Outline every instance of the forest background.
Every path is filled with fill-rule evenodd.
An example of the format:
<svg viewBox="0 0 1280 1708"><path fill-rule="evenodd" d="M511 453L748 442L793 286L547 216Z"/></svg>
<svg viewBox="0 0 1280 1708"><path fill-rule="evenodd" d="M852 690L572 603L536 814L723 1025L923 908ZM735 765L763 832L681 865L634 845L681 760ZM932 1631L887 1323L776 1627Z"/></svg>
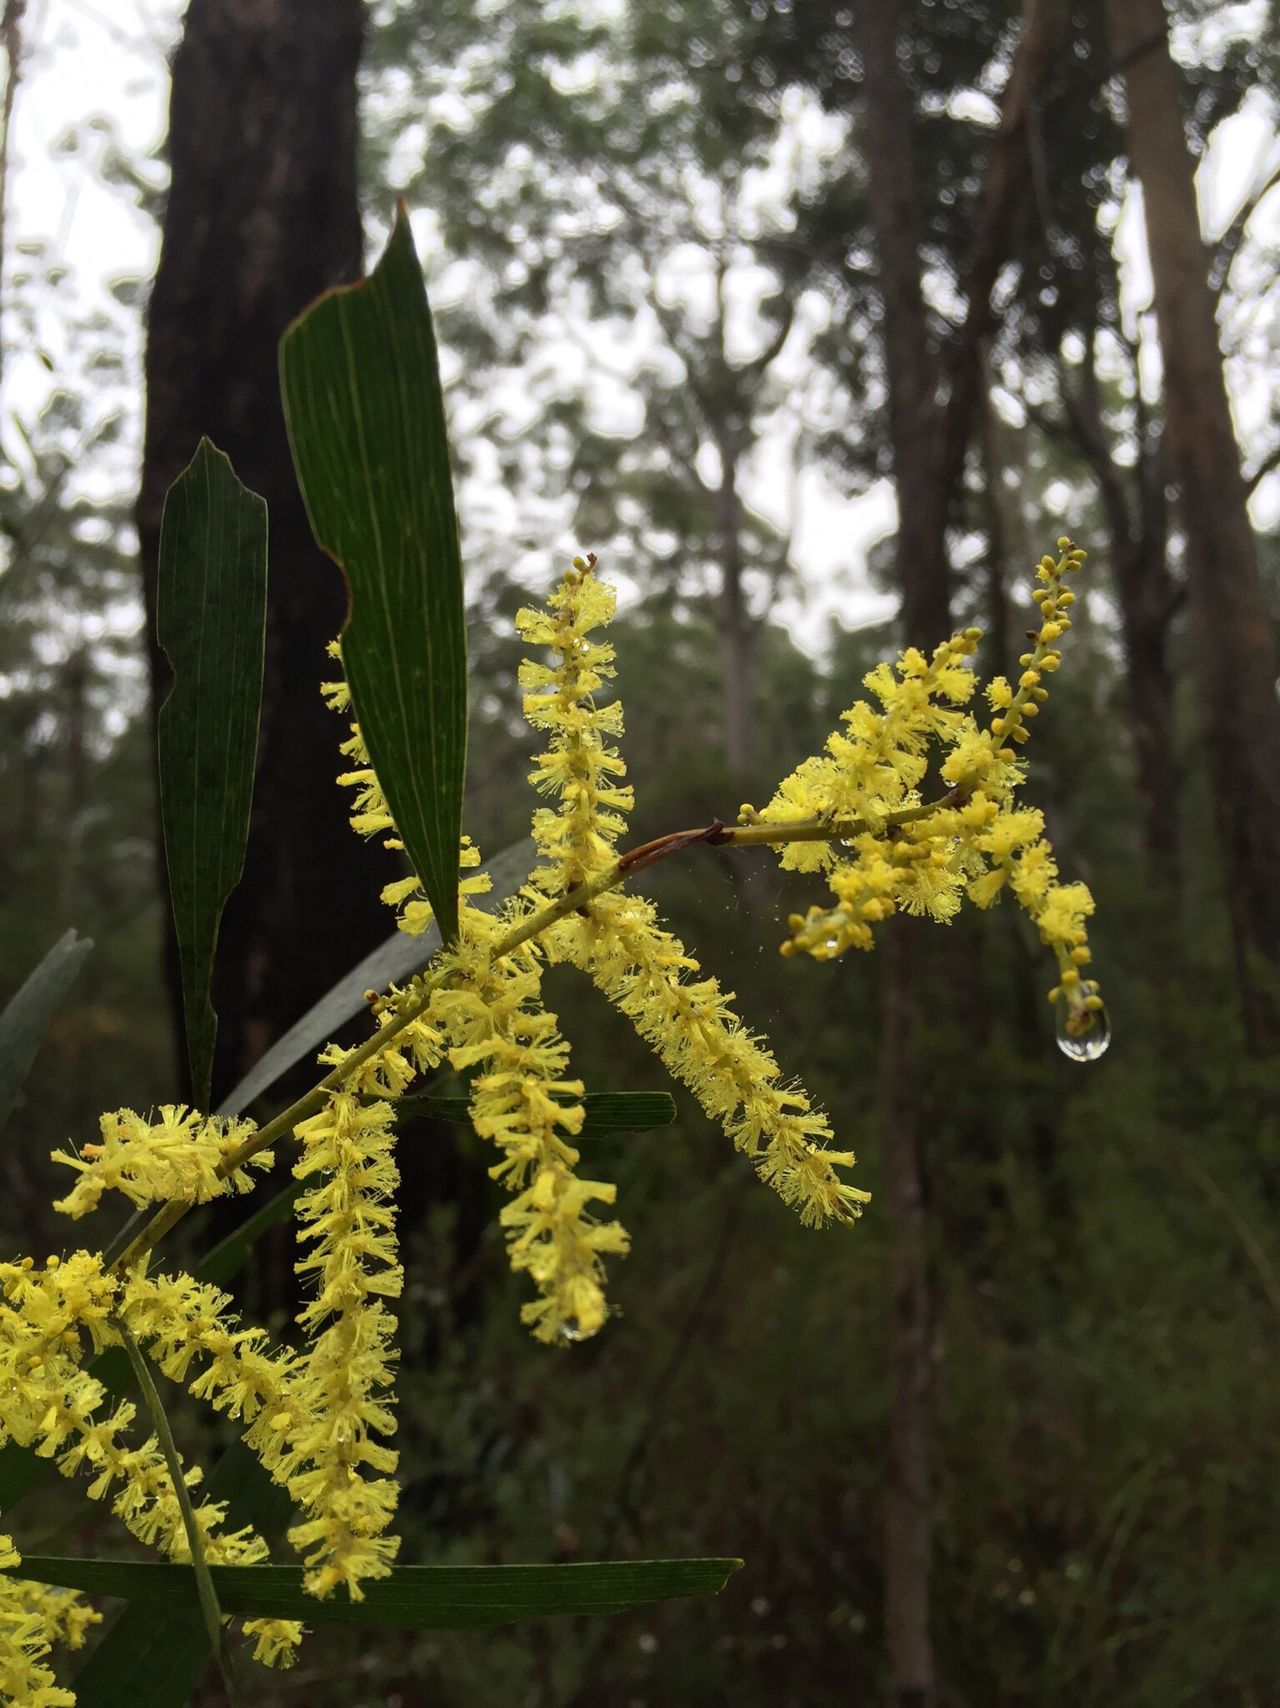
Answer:
<svg viewBox="0 0 1280 1708"><path fill-rule="evenodd" d="M249 865L221 939L218 1094L389 930L376 893L395 868L346 829L333 722L311 690L342 612L338 576L310 544L276 401L274 342L325 285L357 276L406 197L442 340L467 563L473 688L467 825L491 853L524 833L530 738L518 719L513 611L586 548L624 594L616 634L639 838L734 813L819 744L878 657L980 622L986 669L1015 669L1035 561L1065 529L1092 551L1068 660L1032 742L1033 784L1064 866L1098 897L1093 936L1115 1042L1085 1070L1055 1051L1044 959L1009 908L956 922L941 950L901 930L872 957L796 967L775 952L796 895L774 868L727 849L663 865L650 889L827 1105L876 1199L853 1233L800 1230L680 1097L676 1127L606 1144L638 1240L614 1291L621 1314L592 1345L548 1353L522 1335L479 1147L463 1129L425 1126L405 1148L402 1448L406 1560L459 1561L738 1552L748 1564L717 1600L599 1623L554 1621L504 1637L349 1641L270 1686L276 1701L495 1703L1269 1704L1280 1698L1275 1622L1280 1481L1277 996L1280 973L1280 728L1274 656L1280 577L1280 26L1273 6L1160 0L860 3L598 0L191 0L188 9L6 0L3 193L20 210L25 174L93 180L161 261L126 273L64 218L5 230L0 478L0 998L69 925L95 939L95 954L43 1049L4 1149L0 1232L13 1248L56 1250L48 1149L93 1133L99 1109L183 1094L156 848L147 627L162 493L208 432L272 507L272 583L263 743ZM168 139L139 149L103 86L43 159L23 150L23 102L56 81L71 22L156 81L175 46ZM652 1064L618 1021L559 1000L587 1086L657 1087ZM289 1248L265 1242L247 1296L264 1319L291 1309Z"/></svg>

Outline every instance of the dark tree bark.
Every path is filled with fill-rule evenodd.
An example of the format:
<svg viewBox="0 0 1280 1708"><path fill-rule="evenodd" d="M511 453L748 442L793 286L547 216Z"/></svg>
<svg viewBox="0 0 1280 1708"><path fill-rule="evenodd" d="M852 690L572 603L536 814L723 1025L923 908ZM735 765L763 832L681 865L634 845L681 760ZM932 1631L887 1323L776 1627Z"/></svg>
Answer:
<svg viewBox="0 0 1280 1708"><path fill-rule="evenodd" d="M908 921L891 920L881 946L880 1116L886 1195L890 1219L890 1415L884 1523L885 1619L891 1708L932 1708L936 1682L930 1623L932 1524L930 1449L936 1355L936 1321L925 1209L925 1167L911 1023L914 947ZM948 497L936 489L939 367L932 353L921 281L911 96L897 60L897 9L891 0L864 0L854 17L863 69L863 104L870 212L875 233L894 476L898 505L896 560L904 637L914 644L933 645L949 631L949 578L945 530Z"/></svg>
<svg viewBox="0 0 1280 1708"><path fill-rule="evenodd" d="M192 0L173 68L169 149L172 169L160 261L148 316L146 439L138 517L147 605L152 634L157 547L164 492L206 434L230 456L241 479L267 499L270 514L268 623L262 730L251 837L244 879L230 901L218 949L214 996L220 1019L214 1088L224 1091L285 1027L384 933L377 858L351 834L336 777L341 726L322 706L315 687L327 669L323 648L343 621L344 597L339 571L314 546L292 472L277 385L276 344L288 323L324 288L359 277L362 255L356 184L356 78L362 38L361 0ZM168 679L163 657L153 656L153 689L162 698Z"/></svg>
<svg viewBox="0 0 1280 1708"><path fill-rule="evenodd" d="M899 57L899 8L890 0L862 0L854 12L854 34L862 66L862 113L870 214L875 237L898 523L895 551L904 638L928 651L951 632L947 527L982 400L982 344L992 325L991 294L1029 185L1031 161L1024 132L1033 97L1052 64L1052 50L1066 19L1064 0L1025 0L1022 28L989 165L968 274L966 321L946 351L933 349L922 284L912 98ZM930 1628L930 1581L932 1546L931 1437L937 1352L936 1289L931 1269L925 1124L929 1117L928 1073L912 1035L911 1010L939 957L913 940L910 921L892 920L885 934L882 974L881 1129L891 1234L891 1412L885 1516L885 1612L891 1708L934 1708L937 1684Z"/></svg>
<svg viewBox="0 0 1280 1708"><path fill-rule="evenodd" d="M1192 159L1182 121L1180 78L1170 53L1163 0L1107 0L1113 57L1124 72L1130 165L1142 188L1164 374L1165 407L1171 467L1178 486L1186 539L1194 664L1208 749L1247 1030L1255 1049L1272 1047L1280 1035L1280 1013L1275 994L1280 962L1280 708L1276 694L1277 662L1225 381L1206 249L1201 239Z"/></svg>

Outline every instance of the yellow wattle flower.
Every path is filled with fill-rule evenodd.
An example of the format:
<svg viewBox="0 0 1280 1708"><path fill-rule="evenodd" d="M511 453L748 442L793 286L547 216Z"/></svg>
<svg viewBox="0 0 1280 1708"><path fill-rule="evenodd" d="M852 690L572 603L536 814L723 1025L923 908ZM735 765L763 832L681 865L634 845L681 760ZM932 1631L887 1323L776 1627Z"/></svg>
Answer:
<svg viewBox="0 0 1280 1708"><path fill-rule="evenodd" d="M696 959L660 922L651 902L610 890L543 935L548 957L566 960L586 971L739 1148L752 1158L761 1176L811 1225L855 1218L870 1195L842 1180L839 1171L853 1163L852 1153L830 1148L830 1127L802 1090L784 1083L774 1057L732 1012L731 999L714 979L702 978ZM594 562L577 558L542 612L524 609L516 620L523 638L552 648L557 661L552 667L527 661L521 667L526 719L536 728L552 732L549 749L537 759L534 780L559 806L534 813L533 837L546 864L534 878L548 900L612 865L632 793L617 783L625 769L613 743L624 727L620 704L598 705L596 696L612 672L613 649L594 638L593 630L613 617L615 596L594 577Z"/></svg>
<svg viewBox="0 0 1280 1708"><path fill-rule="evenodd" d="M529 1275L540 1295L522 1308L521 1318L543 1342L584 1339L597 1333L607 1318L604 1257L626 1253L629 1239L619 1222L599 1220L595 1207L612 1207L617 1189L610 1183L580 1179L575 1172L580 1156L570 1139L582 1127L582 1082L569 1076L569 1048L541 997L542 955L533 942L506 956L494 958L493 944L514 913L496 918L464 906L461 944L450 959L453 976L433 997L430 1013L449 1040L449 1059L456 1071L471 1073L471 1116L476 1134L496 1146L501 1156L488 1173L516 1196L501 1212L512 1270Z"/></svg>
<svg viewBox="0 0 1280 1708"><path fill-rule="evenodd" d="M1031 917L1059 965L1059 982L1050 995L1060 1009L1060 1035L1066 1053L1089 1060L1106 1028L1096 984L1079 973L1090 958L1084 921L1094 908L1084 884L1061 885L1041 812L1016 801L1026 770L1016 751L1029 738L1029 725L1049 695L1044 680L1057 669L1075 595L1065 581L1081 569L1085 554L1063 537L1057 559L1046 556L1037 564L1035 597L1041 620L1015 685L998 676L985 689L993 715L987 729L961 708L973 697L974 677L967 664L981 632L968 628L937 647L930 662L909 648L893 670L882 663L865 678L881 709L860 700L844 717L845 729L830 736L823 754L802 762L753 821L771 823L863 821L866 829L823 841L782 844L780 862L791 869L826 872L834 904L792 916L783 952L826 959L873 946L875 926L895 912L925 914L944 924L958 912L965 898L986 909L1009 891ZM935 747L948 794L930 807L922 802L918 788Z"/></svg>
<svg viewBox="0 0 1280 1708"><path fill-rule="evenodd" d="M298 1420L282 1453L286 1486L306 1516L288 1532L291 1543L305 1556L307 1593L323 1598L342 1585L354 1601L362 1598L362 1581L387 1576L399 1547L399 1538L386 1533L398 1501L397 1453L384 1442L395 1430L392 1388L397 1352L391 1343L397 1325L386 1301L398 1298L404 1285L396 1244L394 1192L399 1178L394 1158L394 1111L387 1101L365 1102L355 1084L332 1093L320 1111L295 1129L303 1148L294 1175L316 1181L297 1203L297 1239L309 1251L294 1267L315 1281L316 1295L296 1319L310 1340L288 1383Z"/></svg>
<svg viewBox="0 0 1280 1708"><path fill-rule="evenodd" d="M96 1209L105 1190L119 1191L138 1207L161 1202L203 1203L226 1193L251 1191L256 1183L242 1166L227 1177L217 1172L226 1159L255 1132L254 1122L207 1117L180 1104L161 1106L151 1121L127 1108L109 1112L100 1117L101 1144L85 1144L78 1153L54 1150L51 1159L75 1170L79 1176L70 1194L54 1203L54 1208L76 1219ZM268 1149L253 1158L250 1166L262 1170L271 1168L275 1156Z"/></svg>
<svg viewBox="0 0 1280 1708"><path fill-rule="evenodd" d="M548 609L522 608L515 623L523 641L550 648L557 657L553 665L525 659L518 668L525 718L533 729L549 733L550 741L528 777L540 793L557 797L558 807L535 810L531 833L546 867L533 878L547 893L571 888L610 864L633 802L633 790L620 782L627 769L613 741L623 732L622 706L616 701L600 706L596 697L615 674L613 646L593 638L593 631L609 622L616 611L616 595L594 575L594 562L578 558L548 599Z"/></svg>

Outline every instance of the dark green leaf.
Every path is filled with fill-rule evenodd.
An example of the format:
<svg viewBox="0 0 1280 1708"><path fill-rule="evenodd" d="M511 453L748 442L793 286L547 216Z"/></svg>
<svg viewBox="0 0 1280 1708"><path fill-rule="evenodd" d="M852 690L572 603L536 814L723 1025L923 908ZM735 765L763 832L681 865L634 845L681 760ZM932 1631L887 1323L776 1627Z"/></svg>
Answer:
<svg viewBox="0 0 1280 1708"><path fill-rule="evenodd" d="M304 1178L292 1182L265 1202L248 1218L208 1252L195 1269L197 1279L223 1287L237 1274L246 1260L250 1247L262 1233L288 1216L307 1183Z"/></svg>
<svg viewBox="0 0 1280 1708"><path fill-rule="evenodd" d="M409 856L448 942L456 935L458 866L465 761L467 693L462 564L449 464L443 397L431 315L406 213L401 206L386 250L367 282L327 293L290 327L281 343L281 374L287 424L298 477L317 541L345 572L351 607L343 636L344 663L363 737Z"/></svg>
<svg viewBox="0 0 1280 1708"><path fill-rule="evenodd" d="M434 921L425 933L415 938L397 930L344 977L284 1034L265 1054L219 1106L219 1114L238 1115L300 1059L337 1035L341 1027L364 1007L367 989L384 990L392 983L400 983L422 968L441 946L439 928ZM489 895L474 898L478 906L496 907L519 887L531 869L537 855L531 840L526 837L484 863L480 870L491 875L493 887Z"/></svg>
<svg viewBox="0 0 1280 1708"><path fill-rule="evenodd" d="M597 1137L616 1131L641 1132L673 1123L676 1112L674 1099L666 1092L588 1092L583 1095L584 1121L579 1137ZM469 1101L465 1098L421 1094L397 1098L394 1105L398 1116L426 1117L461 1125L470 1125Z"/></svg>
<svg viewBox="0 0 1280 1708"><path fill-rule="evenodd" d="M175 927L181 962L184 1010L194 1101L207 1109L217 1023L209 992L219 926L228 896L241 877L249 826L261 699L266 599L267 510L264 501L239 483L227 458L203 438L193 459L168 492L163 513L158 561L157 638L172 668L175 681L158 717L158 751L162 818Z"/></svg>
<svg viewBox="0 0 1280 1708"><path fill-rule="evenodd" d="M50 1021L62 1001L92 946L91 939L77 937L75 930L68 930L42 959L0 1014L0 1128L9 1116Z"/></svg>
<svg viewBox="0 0 1280 1708"><path fill-rule="evenodd" d="M211 1658L209 1639L200 1610L172 1610L159 1617L142 1600L127 1605L85 1662L74 1681L78 1703L96 1708L186 1708Z"/></svg>
<svg viewBox="0 0 1280 1708"><path fill-rule="evenodd" d="M303 1619L309 1624L341 1624L419 1629L457 1629L507 1623L550 1614L612 1614L665 1598L717 1593L742 1561L726 1558L622 1562L588 1562L554 1565L398 1567L386 1579L365 1585L365 1599L357 1603L337 1595L321 1602L304 1594L300 1566L212 1567L219 1603L225 1612L241 1616ZM25 1556L11 1574L33 1581L144 1602L155 1613L168 1608L194 1608L197 1604L195 1579L190 1567L125 1561Z"/></svg>
<svg viewBox="0 0 1280 1708"><path fill-rule="evenodd" d="M211 1657L208 1633L199 1607L174 1606L159 1613L143 1598L127 1603L76 1676L75 1685L80 1704L102 1708L185 1708ZM251 1451L238 1440L221 1456L200 1492L205 1498L230 1501L229 1530L248 1523L267 1536L281 1532L292 1510L287 1492L271 1481Z"/></svg>

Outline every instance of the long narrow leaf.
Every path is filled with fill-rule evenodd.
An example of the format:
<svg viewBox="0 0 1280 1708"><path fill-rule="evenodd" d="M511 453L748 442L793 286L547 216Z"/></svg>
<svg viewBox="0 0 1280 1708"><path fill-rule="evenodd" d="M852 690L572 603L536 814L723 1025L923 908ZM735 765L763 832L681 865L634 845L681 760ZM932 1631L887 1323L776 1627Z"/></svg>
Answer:
<svg viewBox="0 0 1280 1708"><path fill-rule="evenodd" d="M366 282L328 292L286 331L280 354L285 414L297 473L316 539L347 576L351 605L343 637L343 660L363 736L412 863L448 941L456 935L458 860L465 761L467 696L462 567L434 330L406 213L401 206L386 251Z"/></svg>
<svg viewBox="0 0 1280 1708"><path fill-rule="evenodd" d="M625 1562L588 1562L553 1565L398 1567L387 1578L365 1586L365 1599L356 1603L338 1595L321 1602L302 1592L303 1569L283 1566L213 1567L212 1574L223 1611L241 1616L303 1619L310 1624L339 1624L417 1629L462 1629L559 1614L614 1614L661 1599L718 1593L742 1562L732 1557ZM10 1575L67 1588L143 1601L153 1612L197 1606L195 1578L189 1566L111 1560L25 1556Z"/></svg>
<svg viewBox="0 0 1280 1708"><path fill-rule="evenodd" d="M670 1094L663 1092L588 1092L583 1095L584 1122L578 1137L590 1138L621 1131L639 1133L673 1123L676 1113L675 1103ZM469 1102L467 1098L422 1094L400 1097L393 1102L398 1117L425 1117L460 1125L470 1125Z"/></svg>
<svg viewBox="0 0 1280 1708"><path fill-rule="evenodd" d="M181 965L187 1041L194 1102L208 1108L217 1020L209 994L219 926L227 900L242 875L249 825L262 691L266 597L267 512L265 502L238 482L228 459L203 438L193 459L168 491L163 512L158 562L157 637L173 668L173 686L158 715L158 748L162 818L174 920Z"/></svg>
<svg viewBox="0 0 1280 1708"><path fill-rule="evenodd" d="M174 1609L159 1618L141 1601L129 1603L87 1659L74 1680L77 1702L96 1708L186 1708L212 1657L208 1638L199 1610Z"/></svg>
<svg viewBox="0 0 1280 1708"><path fill-rule="evenodd" d="M382 990L420 970L441 946L439 927L433 922L425 933L416 937L397 931L346 974L265 1053L219 1106L219 1114L238 1115L303 1057L334 1037L343 1025L365 1006L365 994L369 989ZM530 870L536 855L531 840L525 837L484 863L480 869L490 875L493 887L490 895L475 898L478 906L496 907L519 887Z"/></svg>
<svg viewBox="0 0 1280 1708"><path fill-rule="evenodd" d="M194 1273L198 1279L224 1288L244 1265L251 1247L261 1234L289 1216L297 1199L310 1184L307 1178L293 1181L264 1202L257 1210L216 1245L201 1259Z"/></svg>
<svg viewBox="0 0 1280 1708"><path fill-rule="evenodd" d="M52 1017L63 1000L92 946L92 941L69 929L41 960L0 1014L0 1128L7 1120Z"/></svg>

